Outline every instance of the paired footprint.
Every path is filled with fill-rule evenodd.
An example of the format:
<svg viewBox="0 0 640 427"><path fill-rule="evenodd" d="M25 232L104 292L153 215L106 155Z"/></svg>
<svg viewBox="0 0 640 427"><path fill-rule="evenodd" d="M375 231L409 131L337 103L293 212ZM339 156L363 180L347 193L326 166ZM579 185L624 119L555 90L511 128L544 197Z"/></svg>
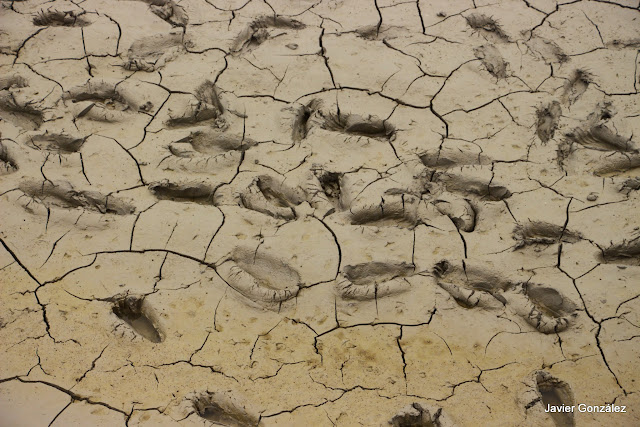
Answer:
<svg viewBox="0 0 640 427"><path fill-rule="evenodd" d="M524 283L515 283L505 279L497 273L481 268L465 265L461 267L453 265L447 261L442 261L435 266L434 271L438 285L448 292L458 304L466 308L502 309L510 307L527 322L539 331L546 334L560 332L568 328L573 320L577 315L577 305L552 287L528 282Z"/></svg>

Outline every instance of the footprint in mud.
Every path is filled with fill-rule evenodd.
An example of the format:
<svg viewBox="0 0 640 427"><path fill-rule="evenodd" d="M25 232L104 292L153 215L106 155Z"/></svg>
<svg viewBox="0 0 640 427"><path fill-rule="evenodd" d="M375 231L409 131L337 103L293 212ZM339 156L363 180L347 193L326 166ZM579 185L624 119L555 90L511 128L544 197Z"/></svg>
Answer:
<svg viewBox="0 0 640 427"><path fill-rule="evenodd" d="M129 215L135 213L135 207L124 201L110 195L105 195L97 191L89 190L79 190L73 187L71 183L64 181L55 183L50 181L41 182L33 181L24 181L19 185L19 189L24 193L48 208L53 207L68 209L73 209L78 207L103 214Z"/></svg>
<svg viewBox="0 0 640 427"><path fill-rule="evenodd" d="M530 283L525 283L520 285L516 288L515 293L510 293L509 303L514 307L516 312L540 332L547 334L562 332L569 327L574 317L577 316L577 305L569 299L556 290L548 286Z"/></svg>
<svg viewBox="0 0 640 427"><path fill-rule="evenodd" d="M314 99L306 104L299 107L296 111L292 127L292 140L295 142L299 142L307 136L310 126L309 120L314 113L317 112L320 106L320 100Z"/></svg>
<svg viewBox="0 0 640 427"><path fill-rule="evenodd" d="M584 129L577 128L572 132L566 135L571 143L576 143L586 148L599 151L614 151L628 153L633 153L637 154L639 151L636 144L630 138L626 138L619 135L610 130L605 124L597 124Z"/></svg>
<svg viewBox="0 0 640 427"><path fill-rule="evenodd" d="M600 255L600 261L607 264L632 265L640 266L640 236L615 244L603 249Z"/></svg>
<svg viewBox="0 0 640 427"><path fill-rule="evenodd" d="M473 232L475 229L477 217L476 209L470 200L454 196L452 193L443 193L436 197L432 202L438 211L444 215L448 216L457 228L462 231L469 232Z"/></svg>
<svg viewBox="0 0 640 427"><path fill-rule="evenodd" d="M277 218L292 220L296 218L296 213L294 207L305 201L305 196L301 190L284 184L284 180L265 175L261 175L253 180L245 192L240 195L241 202L243 207Z"/></svg>
<svg viewBox="0 0 640 427"><path fill-rule="evenodd" d="M220 99L215 85L211 81L206 81L198 87L194 95L188 99L184 100L183 105L179 105L175 110L170 111L167 125L173 127L188 125L190 126L197 123L213 119L217 128L224 129L228 126L225 117L226 110L223 105Z"/></svg>
<svg viewBox="0 0 640 427"><path fill-rule="evenodd" d="M434 266L434 274L437 280L438 285L449 293L460 306L467 308L481 307L502 309L508 302L501 293L512 285L509 282L486 270L475 267L465 266L466 267L455 266L447 261L442 261Z"/></svg>
<svg viewBox="0 0 640 427"><path fill-rule="evenodd" d="M553 138L558 127L560 119L562 113L562 109L559 102L554 100L554 101L540 107L536 112L537 117L536 130L536 134L544 145Z"/></svg>
<svg viewBox="0 0 640 427"><path fill-rule="evenodd" d="M486 70L498 80L508 78L507 70L508 62L506 62L497 48L492 45L483 45L474 49L474 53L476 58L480 59Z"/></svg>
<svg viewBox="0 0 640 427"><path fill-rule="evenodd" d="M443 417L442 408L431 408L434 414L428 409L419 403L412 403L398 412L397 414L392 417L388 424L394 427L453 427L453 423Z"/></svg>
<svg viewBox="0 0 640 427"><path fill-rule="evenodd" d="M337 114L331 113L320 113L321 119L318 124L323 129L331 131L373 138L380 138L393 140L395 136L395 127L386 121L374 116L365 117L355 114L343 114L338 112Z"/></svg>
<svg viewBox="0 0 640 427"><path fill-rule="evenodd" d="M5 144L0 141L0 176L12 173L18 170L18 166L7 148Z"/></svg>
<svg viewBox="0 0 640 427"><path fill-rule="evenodd" d="M81 137L60 133L48 133L29 136L27 144L38 150L42 150L58 154L69 154L78 152L88 137L81 138Z"/></svg>
<svg viewBox="0 0 640 427"><path fill-rule="evenodd" d="M39 11L33 19L33 24L37 26L55 26L78 27L83 27L91 24L91 21L86 18L86 11L75 11L71 10L67 11L60 11L50 8L48 9Z"/></svg>
<svg viewBox="0 0 640 427"><path fill-rule="evenodd" d="M594 76L589 72L583 69L576 69L567 81L564 86L562 97L563 102L570 105L574 103L585 93L588 88L594 81Z"/></svg>
<svg viewBox="0 0 640 427"><path fill-rule="evenodd" d="M236 167L241 160L243 152L258 144L254 141L240 136L230 135L211 128L204 128L194 132L188 136L170 144L168 148L171 154L158 163L166 170L180 170L198 173L210 173L225 167L232 166Z"/></svg>
<svg viewBox="0 0 640 427"><path fill-rule="evenodd" d="M304 24L296 20L287 17L274 15L275 16L263 16L256 19L237 36L232 46L231 51L235 53L242 52L250 52L270 38L276 37L280 34L274 36L269 33L269 29L286 29L299 30L305 28Z"/></svg>
<svg viewBox="0 0 640 427"><path fill-rule="evenodd" d="M38 129L44 121L44 115L45 109L38 100L41 96L37 95L37 90L30 88L27 81L23 77L16 75L0 77L0 118L5 120L25 129L32 130Z"/></svg>
<svg viewBox="0 0 640 427"><path fill-rule="evenodd" d="M514 228L512 237L516 242L514 250L522 248L526 246L542 244L543 245L550 245L560 243L575 243L583 239L580 233L569 230L562 226L540 221L531 221L525 224L519 224Z"/></svg>
<svg viewBox="0 0 640 427"><path fill-rule="evenodd" d="M153 110L153 105L148 101L144 103L138 102L136 94L122 86L120 82L110 81L95 78L89 80L86 84L72 88L68 92L64 94L63 99L70 99L73 105L71 109L76 119L84 118L90 120L102 122L119 122L127 120L130 117L139 113L150 114Z"/></svg>
<svg viewBox="0 0 640 427"><path fill-rule="evenodd" d="M547 334L561 332L569 326L576 315L577 307L572 301L553 288L543 285L528 283L513 283L486 269L466 264L462 266L455 266L447 261L442 261L434 266L434 272L438 285L449 293L459 305L465 308L481 307L487 309L503 309L507 307L512 309L528 323L540 332Z"/></svg>
<svg viewBox="0 0 640 427"><path fill-rule="evenodd" d="M468 25L474 32L479 34L487 40L495 42L509 42L510 40L509 36L505 33L501 26L494 18L482 14L473 13L465 17L466 21Z"/></svg>
<svg viewBox="0 0 640 427"><path fill-rule="evenodd" d="M236 247L228 258L216 267L217 272L226 281L229 286L247 298L260 304L271 303L280 303L296 296L302 284L297 272L275 256L263 254L256 250Z"/></svg>
<svg viewBox="0 0 640 427"><path fill-rule="evenodd" d="M311 195L312 199L317 196L323 199L333 207L327 211L326 216L342 208L341 197L341 181L343 174L335 172L330 172L319 166L314 166L312 169L313 174L317 179L321 189Z"/></svg>
<svg viewBox="0 0 640 427"><path fill-rule="evenodd" d="M379 203L371 203L368 201L354 203L350 208L351 225L362 225L382 227L386 226L408 228L412 229L421 223L418 213L418 208L420 200L418 196L406 193L400 194L386 194L381 197Z"/></svg>
<svg viewBox="0 0 640 427"><path fill-rule="evenodd" d="M148 311L144 302L144 297L132 296L124 296L116 299L111 310L115 315L126 323L139 335L150 342L157 343L162 342L164 338L160 331L154 323L153 318Z"/></svg>
<svg viewBox="0 0 640 427"><path fill-rule="evenodd" d="M215 188L204 182L192 182L176 183L166 180L149 184L149 189L159 200L168 200L186 202L191 202L203 204L213 204L213 195Z"/></svg>
<svg viewBox="0 0 640 427"><path fill-rule="evenodd" d="M576 405L574 397L570 387L567 383L556 378L547 372L538 370L535 374L535 382L539 401L541 401L545 409L549 406L561 406L563 405L571 407ZM574 412L551 412L549 413L556 427L575 427Z"/></svg>
<svg viewBox="0 0 640 427"><path fill-rule="evenodd" d="M443 183L446 188L449 192L466 194L476 196L483 200L496 201L500 201L509 198L512 194L505 186L495 183L491 180L487 181L473 177L464 175L445 172L437 175L434 180Z"/></svg>
<svg viewBox="0 0 640 427"><path fill-rule="evenodd" d="M175 27L186 27L189 21L189 18L184 8L172 0L143 0L150 3L150 10L156 15L168 23Z"/></svg>
<svg viewBox="0 0 640 427"><path fill-rule="evenodd" d="M185 51L185 47L183 39L184 35L181 31L173 31L166 34L156 34L139 39L133 42L127 52L127 58L123 66L126 70L151 72L159 70L168 62L176 58L180 53Z"/></svg>
<svg viewBox="0 0 640 427"><path fill-rule="evenodd" d="M339 295L344 299L363 300L372 300L381 297L402 293L408 290L412 286L405 278L415 274L415 266L407 263L401 263L372 262L363 264L349 265L345 265L336 280L336 287Z"/></svg>
<svg viewBox="0 0 640 427"><path fill-rule="evenodd" d="M219 392L207 392L199 395L192 399L193 407L200 417L217 425L222 425L232 427L240 427L259 426L259 417L246 409L246 405L234 398Z"/></svg>

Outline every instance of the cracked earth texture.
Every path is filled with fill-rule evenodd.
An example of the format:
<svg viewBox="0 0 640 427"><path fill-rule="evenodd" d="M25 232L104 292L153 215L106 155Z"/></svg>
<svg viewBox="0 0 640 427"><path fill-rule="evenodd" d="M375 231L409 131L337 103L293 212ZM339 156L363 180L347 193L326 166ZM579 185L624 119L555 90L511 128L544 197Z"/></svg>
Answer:
<svg viewBox="0 0 640 427"><path fill-rule="evenodd" d="M640 424L640 203L639 1L475 0L208 0L82 1L2 0L0 15L0 349L0 425L277 425L514 426L631 426ZM548 414L546 405L625 405L626 413Z"/></svg>

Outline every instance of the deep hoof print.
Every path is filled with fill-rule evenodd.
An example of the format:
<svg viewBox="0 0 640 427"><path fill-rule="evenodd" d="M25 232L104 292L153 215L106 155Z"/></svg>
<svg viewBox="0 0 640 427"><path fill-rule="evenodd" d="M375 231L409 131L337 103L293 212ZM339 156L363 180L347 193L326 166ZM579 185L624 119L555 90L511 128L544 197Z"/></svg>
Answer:
<svg viewBox="0 0 640 427"><path fill-rule="evenodd" d="M418 213L418 206L420 199L416 196L408 194L391 194L389 195L384 195L377 204L371 203L367 200L361 202L357 202L350 208L351 220L351 224L356 225L360 225L382 227L390 227L413 228L420 224Z"/></svg>
<svg viewBox="0 0 640 427"><path fill-rule="evenodd" d="M86 137L83 138L71 135L60 133L43 133L45 134L34 135L29 137L28 144L39 150L42 150L58 154L68 154L78 152L86 140Z"/></svg>
<svg viewBox="0 0 640 427"><path fill-rule="evenodd" d="M112 310L115 315L126 323L139 335L150 342L157 343L162 342L164 338L157 326L155 326L152 315L149 314L144 302L144 297L132 296L124 296L116 299L113 305Z"/></svg>
<svg viewBox="0 0 640 427"><path fill-rule="evenodd" d="M466 21L469 27L486 39L496 42L508 42L511 40L504 31L499 23L492 17L487 16L483 14L472 13L465 17Z"/></svg>
<svg viewBox="0 0 640 427"><path fill-rule="evenodd" d="M404 263L395 264L380 262L372 262L361 264L344 266L341 273L339 273L336 282L338 294L344 299L363 300L370 300L405 292L412 286L405 278L415 274L415 266L410 264Z"/></svg>
<svg viewBox="0 0 640 427"><path fill-rule="evenodd" d="M294 207L298 205L304 201L304 195L300 190L285 185L283 181L267 175L262 175L254 179L246 191L241 194L241 202L243 207L280 219L291 220L296 218Z"/></svg>
<svg viewBox="0 0 640 427"><path fill-rule="evenodd" d="M206 392L192 399L193 407L198 415L204 419L211 422L216 425L220 425L232 427L252 427L259 426L259 417L247 410L246 406L236 399L220 392Z"/></svg>
<svg viewBox="0 0 640 427"><path fill-rule="evenodd" d="M535 221L524 224L517 224L513 231L513 238L516 242L514 249L519 249L531 245L550 245L560 243L575 243L583 239L580 233L569 230L562 226L545 222Z"/></svg>
<svg viewBox="0 0 640 427"><path fill-rule="evenodd" d="M394 427L454 427L454 424L447 419L443 417L442 408L432 408L433 413L428 409L419 403L412 403L398 412L395 416L392 417L388 424Z"/></svg>
<svg viewBox="0 0 640 427"><path fill-rule="evenodd" d="M215 268L219 274L226 282L232 288L247 298L261 305L272 303L280 303L295 297L302 286L299 275L296 271L274 256L261 254L254 250L236 248L227 260Z"/></svg>
<svg viewBox="0 0 640 427"><path fill-rule="evenodd" d="M18 167L15 161L9 152L6 146L0 141L0 176L12 173L18 170Z"/></svg>
<svg viewBox="0 0 640 427"><path fill-rule="evenodd" d="M56 26L79 27L90 25L92 23L85 17L86 13L83 11L78 12L74 11L59 11L51 8L49 9L39 11L33 19L33 24L37 26Z"/></svg>
<svg viewBox="0 0 640 427"><path fill-rule="evenodd" d="M550 287L537 284L527 283L522 285L521 293L527 298L525 299L519 298L513 301L516 311L532 326L540 332L547 334L562 332L568 328L577 314L577 305L556 290Z"/></svg>
<svg viewBox="0 0 640 427"><path fill-rule="evenodd" d="M206 81L197 88L192 99L182 106L176 111L170 113L167 125L172 127L190 125L209 120L213 120L217 128L224 129L228 126L224 117L225 109L218 95L217 89L212 82Z"/></svg>
<svg viewBox="0 0 640 427"><path fill-rule="evenodd" d="M456 227L460 230L466 232L473 232L475 228L477 215L476 210L470 201L459 197L453 197L451 194L443 193L432 202L440 213L449 217Z"/></svg>
<svg viewBox="0 0 640 427"><path fill-rule="evenodd" d="M556 378L544 371L538 371L535 375L536 386L539 398L545 409L551 406L559 407L563 405L571 407L576 405L574 397L570 387L567 383ZM573 411L569 412L558 411L549 413L553 421L557 427L575 427L574 415Z"/></svg>
<svg viewBox="0 0 640 427"><path fill-rule="evenodd" d="M213 204L213 194L215 189L206 183L200 182L175 183L167 180L149 184L149 189L159 200L168 200L186 202L191 202L203 204Z"/></svg>
<svg viewBox="0 0 640 427"><path fill-rule="evenodd" d="M640 266L640 236L627 241L615 244L603 249L600 255L601 262L608 264L631 265Z"/></svg>
<svg viewBox="0 0 640 427"><path fill-rule="evenodd" d="M152 112L154 108L149 102L141 102L137 100L135 94L130 91L125 89L117 82L98 79L91 79L86 84L72 88L62 98L71 100L72 104L72 111L75 118L79 119L83 118L89 120L111 123L125 121L131 117L140 114L148 114Z"/></svg>
<svg viewBox="0 0 640 427"><path fill-rule="evenodd" d="M539 139L544 143L546 143L553 138L558 127L560 117L562 113L562 109L558 101L554 101L546 105L540 107L536 112L537 118L536 129L536 133Z"/></svg>
<svg viewBox="0 0 640 427"><path fill-rule="evenodd" d="M271 37L268 29L285 29L300 30L306 27L303 23L289 17L273 15L274 16L263 16L256 19L236 37L232 47L232 52L249 52L259 46Z"/></svg>
<svg viewBox="0 0 640 427"><path fill-rule="evenodd" d="M440 261L434 268L434 274L436 277L438 285L450 294L453 299L461 306L465 308L481 307L491 309L502 309L507 304L507 300L502 296L502 292L512 285L509 282L488 271L477 268L455 266L447 261Z"/></svg>
<svg viewBox="0 0 640 427"><path fill-rule="evenodd" d="M395 135L395 127L386 121L373 116L364 117L356 114L327 113L329 114L323 115L323 120L320 124L321 128L332 131L374 138L392 139Z"/></svg>
<svg viewBox="0 0 640 427"><path fill-rule="evenodd" d="M54 207L68 209L80 208L104 214L129 215L135 213L135 207L117 197L103 194L97 191L89 190L80 190L76 189L68 182L60 182L54 183L50 181L45 181L44 183L33 181L25 181L20 186L20 190L47 207Z"/></svg>

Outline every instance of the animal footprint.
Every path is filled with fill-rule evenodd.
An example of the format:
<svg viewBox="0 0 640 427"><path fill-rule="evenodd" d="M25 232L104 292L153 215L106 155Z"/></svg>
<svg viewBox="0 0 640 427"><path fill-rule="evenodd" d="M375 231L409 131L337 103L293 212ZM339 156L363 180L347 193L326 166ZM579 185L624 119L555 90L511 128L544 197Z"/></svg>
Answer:
<svg viewBox="0 0 640 427"><path fill-rule="evenodd" d="M274 256L262 254L257 251L240 248L236 248L227 260L215 267L219 274L232 288L252 301L259 303L279 303L290 299L296 296L301 285L300 277L297 272Z"/></svg>
<svg viewBox="0 0 640 427"><path fill-rule="evenodd" d="M144 302L144 298L135 296L125 296L116 299L112 308L113 313L119 318L129 325L134 331L145 339L154 343L159 343L163 341L163 336L152 320L153 316L149 314Z"/></svg>
<svg viewBox="0 0 640 427"><path fill-rule="evenodd" d="M351 223L355 225L382 226L395 226L409 228L413 228L420 223L418 212L420 198L414 195L406 194L386 194L380 198L380 202L375 204L365 199L364 201L354 203L350 208L351 218Z"/></svg>
<svg viewBox="0 0 640 427"><path fill-rule="evenodd" d="M211 119L214 119L217 127L223 129L227 127L226 120L223 115L226 111L218 95L217 90L212 82L206 81L197 88L195 94L182 100L182 105L177 105L170 111L167 123L170 126L191 125Z"/></svg>
<svg viewBox="0 0 640 427"><path fill-rule="evenodd" d="M491 17L481 14L477 14L470 14L465 18L470 28L484 37L485 39L497 42L507 42L511 40L496 20Z"/></svg>
<svg viewBox="0 0 640 427"><path fill-rule="evenodd" d="M411 264L403 263L394 264L381 262L371 262L362 264L344 266L342 270L338 275L336 282L338 292L341 297L346 299L363 300L369 300L405 292L412 286L405 278L414 274L415 270L415 266Z"/></svg>

